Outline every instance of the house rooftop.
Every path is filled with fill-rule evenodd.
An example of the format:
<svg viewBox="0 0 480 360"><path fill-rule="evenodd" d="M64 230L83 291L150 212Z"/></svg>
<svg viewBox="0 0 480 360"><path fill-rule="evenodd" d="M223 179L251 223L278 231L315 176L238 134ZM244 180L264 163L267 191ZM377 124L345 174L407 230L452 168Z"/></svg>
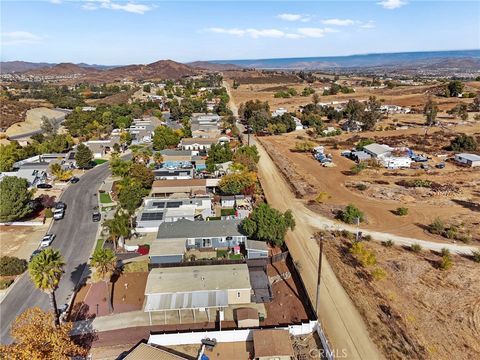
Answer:
<svg viewBox="0 0 480 360"><path fill-rule="evenodd" d="M269 249L269 248L266 242L247 239L246 242L245 246L247 250L251 250L268 251Z"/></svg>
<svg viewBox="0 0 480 360"><path fill-rule="evenodd" d="M390 152L392 151L392 147L391 149L388 145L374 143L364 146L364 150L366 150L377 155L379 155Z"/></svg>
<svg viewBox="0 0 480 360"><path fill-rule="evenodd" d="M232 289L250 289L251 287L248 268L246 264L235 264L233 265L216 265L194 266L185 266L165 268L156 268L151 270L148 276L146 285L145 294L172 293L187 293L201 291L214 291Z"/></svg>
<svg viewBox="0 0 480 360"><path fill-rule="evenodd" d="M212 144L217 142L217 139L215 138L184 138L181 140L181 144L184 145L203 144Z"/></svg>
<svg viewBox="0 0 480 360"><path fill-rule="evenodd" d="M167 351L153 346L145 343L141 343L128 353L124 360L183 360L188 358L176 355Z"/></svg>
<svg viewBox="0 0 480 360"><path fill-rule="evenodd" d="M165 149L160 151L160 153L164 156L191 156L192 152L191 150L182 150L168 149Z"/></svg>
<svg viewBox="0 0 480 360"><path fill-rule="evenodd" d="M159 227L157 235L157 239L187 238L208 237L237 236L244 236L240 231L240 226L241 220L224 220L202 221L191 221L184 219L177 220L179 221L168 223L162 223Z"/></svg>
<svg viewBox="0 0 480 360"><path fill-rule="evenodd" d="M254 350L255 358L264 357L294 357L294 351L291 342L289 332L288 330L269 329L267 330L254 330L253 334Z"/></svg>

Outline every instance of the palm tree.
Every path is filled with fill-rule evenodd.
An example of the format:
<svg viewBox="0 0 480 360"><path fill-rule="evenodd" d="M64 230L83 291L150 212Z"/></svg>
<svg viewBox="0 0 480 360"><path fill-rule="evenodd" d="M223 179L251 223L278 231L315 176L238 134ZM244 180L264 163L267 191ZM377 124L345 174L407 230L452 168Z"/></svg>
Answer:
<svg viewBox="0 0 480 360"><path fill-rule="evenodd" d="M51 248L47 248L34 257L29 264L29 275L35 287L48 294L50 298L50 305L54 313L55 325L57 328L60 324L55 295L55 291L57 288L60 281L61 277L64 272L63 267L65 263L59 251Z"/></svg>
<svg viewBox="0 0 480 360"><path fill-rule="evenodd" d="M114 252L110 249L100 248L95 250L91 258L90 265L95 269L95 273L98 278L105 282L106 291L108 298L109 312L112 313L112 303L110 293L108 287L108 283L111 279L111 276L116 272L117 259Z"/></svg>
<svg viewBox="0 0 480 360"><path fill-rule="evenodd" d="M107 219L109 220L104 221L103 226L108 230L109 234L109 238L114 244L115 250L117 247L117 242L120 237L127 237L130 233L130 223L128 214L122 213L117 211L112 219Z"/></svg>
<svg viewBox="0 0 480 360"><path fill-rule="evenodd" d="M140 156L145 164L147 165L149 162L152 155L153 154L151 149L149 148L143 148L140 152Z"/></svg>

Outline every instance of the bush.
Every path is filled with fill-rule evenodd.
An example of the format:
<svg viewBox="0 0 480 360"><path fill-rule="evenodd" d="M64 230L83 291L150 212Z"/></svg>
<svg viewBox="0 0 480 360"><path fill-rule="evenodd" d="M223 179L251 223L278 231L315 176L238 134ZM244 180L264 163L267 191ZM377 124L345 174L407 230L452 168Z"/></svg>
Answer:
<svg viewBox="0 0 480 360"><path fill-rule="evenodd" d="M445 229L445 225L443 221L439 218L437 217L428 227L428 231L433 234L437 234L439 235L443 234L443 233Z"/></svg>
<svg viewBox="0 0 480 360"><path fill-rule="evenodd" d="M357 189L361 191L363 191L367 189L367 185L362 183L358 183L360 184L356 184L355 188L356 186L356 190Z"/></svg>
<svg viewBox="0 0 480 360"><path fill-rule="evenodd" d="M450 269L453 265L453 261L450 255L443 255L438 265L441 270L446 270Z"/></svg>
<svg viewBox="0 0 480 360"><path fill-rule="evenodd" d="M15 257L5 256L0 257L0 276L12 276L22 274L27 268L28 264L26 260Z"/></svg>
<svg viewBox="0 0 480 360"><path fill-rule="evenodd" d="M478 251L472 250L472 257L475 262L480 263L480 251Z"/></svg>
<svg viewBox="0 0 480 360"><path fill-rule="evenodd" d="M331 198L331 196L325 192L320 192L316 198L315 197L315 202L320 203L322 203L327 200Z"/></svg>
<svg viewBox="0 0 480 360"><path fill-rule="evenodd" d="M377 262L376 257L373 251L370 250L365 248L365 246L363 242L355 242L357 241L353 242L350 248L350 253L355 256L356 259L360 262L363 267L374 266Z"/></svg>
<svg viewBox="0 0 480 360"><path fill-rule="evenodd" d="M52 212L51 208L47 208L47 210L46 208L44 214L46 218L52 218L53 216L53 210Z"/></svg>
<svg viewBox="0 0 480 360"><path fill-rule="evenodd" d="M374 279L374 280L378 281L386 278L387 274L382 268L378 267L371 272L371 274Z"/></svg>
<svg viewBox="0 0 480 360"><path fill-rule="evenodd" d="M12 284L14 280L10 279L0 279L0 290L2 290L6 289Z"/></svg>
<svg viewBox="0 0 480 360"><path fill-rule="evenodd" d="M302 152L311 152L315 146L316 145L312 142L308 141L300 141L295 143L295 151Z"/></svg>
<svg viewBox="0 0 480 360"><path fill-rule="evenodd" d="M362 237L364 241L370 241L372 240L372 236L368 234L366 235L365 235Z"/></svg>
<svg viewBox="0 0 480 360"><path fill-rule="evenodd" d="M446 248L442 248L441 251L441 256L450 256L450 250Z"/></svg>
<svg viewBox="0 0 480 360"><path fill-rule="evenodd" d="M364 220L364 215L355 205L351 204L350 204L346 206L345 210L340 210L337 214L337 219L338 219L348 224L353 224L357 222L357 218L361 222L365 221Z"/></svg>
<svg viewBox="0 0 480 360"><path fill-rule="evenodd" d="M399 207L395 210L395 214L399 216L406 216L408 213L408 208L404 207Z"/></svg>
<svg viewBox="0 0 480 360"><path fill-rule="evenodd" d="M388 247L392 247L394 244L395 243L391 240L386 240L388 241L383 241L382 244L383 246Z"/></svg>
<svg viewBox="0 0 480 360"><path fill-rule="evenodd" d="M362 162L357 164L352 167L351 166L350 172L355 175L360 173L362 171L367 168L367 164L364 162Z"/></svg>
<svg viewBox="0 0 480 360"><path fill-rule="evenodd" d="M347 230L342 230L341 232L341 236L349 240L351 240L355 239L356 236L355 233L351 232Z"/></svg>
<svg viewBox="0 0 480 360"><path fill-rule="evenodd" d="M411 247L410 247L413 252L417 253L421 252L422 248L420 244L412 244Z"/></svg>

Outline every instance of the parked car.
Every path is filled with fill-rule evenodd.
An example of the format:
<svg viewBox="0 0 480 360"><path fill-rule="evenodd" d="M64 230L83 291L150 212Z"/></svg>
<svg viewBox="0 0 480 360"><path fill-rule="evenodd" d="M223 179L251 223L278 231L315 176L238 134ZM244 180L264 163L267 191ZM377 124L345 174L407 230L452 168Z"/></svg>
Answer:
<svg viewBox="0 0 480 360"><path fill-rule="evenodd" d="M59 201L59 203L58 201L55 205L55 209L63 209L65 210L67 206L64 202Z"/></svg>
<svg viewBox="0 0 480 360"><path fill-rule="evenodd" d="M74 184L79 182L81 180L77 177L72 177L70 180L70 182Z"/></svg>
<svg viewBox="0 0 480 360"><path fill-rule="evenodd" d="M54 210L53 215L54 220L59 220L64 218L65 212L64 208L59 208Z"/></svg>
<svg viewBox="0 0 480 360"><path fill-rule="evenodd" d="M92 221L95 222L99 222L101 220L101 216L100 212L95 210L92 214Z"/></svg>
<svg viewBox="0 0 480 360"><path fill-rule="evenodd" d="M51 189L53 186L50 184L44 183L40 183L39 185L38 183L36 187L40 189Z"/></svg>
<svg viewBox="0 0 480 360"><path fill-rule="evenodd" d="M32 253L30 257L30 261L43 250L38 249L36 250Z"/></svg>
<svg viewBox="0 0 480 360"><path fill-rule="evenodd" d="M441 162L443 163L439 163L435 165L436 168L441 169L445 168L445 163Z"/></svg>
<svg viewBox="0 0 480 360"><path fill-rule="evenodd" d="M56 237L55 234L46 234L42 239L40 244L40 248L44 248L50 246L53 241L55 238Z"/></svg>

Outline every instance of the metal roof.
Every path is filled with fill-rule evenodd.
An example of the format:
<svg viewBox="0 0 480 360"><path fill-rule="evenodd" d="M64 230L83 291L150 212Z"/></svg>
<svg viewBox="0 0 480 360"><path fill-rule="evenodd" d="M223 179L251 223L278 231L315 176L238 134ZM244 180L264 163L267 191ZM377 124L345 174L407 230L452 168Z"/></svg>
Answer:
<svg viewBox="0 0 480 360"><path fill-rule="evenodd" d="M184 293L162 294L148 295L146 301L144 311L154 311L177 310L188 309L209 308L228 307L228 295L227 291L223 290L221 291L212 291L190 292Z"/></svg>
<svg viewBox="0 0 480 360"><path fill-rule="evenodd" d="M258 241L247 239L246 242L245 246L247 250L267 251L267 253L269 249L267 243L263 241Z"/></svg>
<svg viewBox="0 0 480 360"><path fill-rule="evenodd" d="M184 239L190 238L236 236L245 236L240 231L240 226L241 220L223 220L201 221L191 221L182 219L175 222L161 224L157 234L157 239L185 238Z"/></svg>
<svg viewBox="0 0 480 360"><path fill-rule="evenodd" d="M457 154L456 156L473 162L474 161L480 161L480 156L475 154L465 153L459 153L461 154Z"/></svg>
<svg viewBox="0 0 480 360"><path fill-rule="evenodd" d="M251 289L250 278L248 268L246 264L226 265L183 266L176 267L162 268L152 269L148 275L145 292L146 295L155 294L167 294L191 292L213 291L224 290Z"/></svg>

